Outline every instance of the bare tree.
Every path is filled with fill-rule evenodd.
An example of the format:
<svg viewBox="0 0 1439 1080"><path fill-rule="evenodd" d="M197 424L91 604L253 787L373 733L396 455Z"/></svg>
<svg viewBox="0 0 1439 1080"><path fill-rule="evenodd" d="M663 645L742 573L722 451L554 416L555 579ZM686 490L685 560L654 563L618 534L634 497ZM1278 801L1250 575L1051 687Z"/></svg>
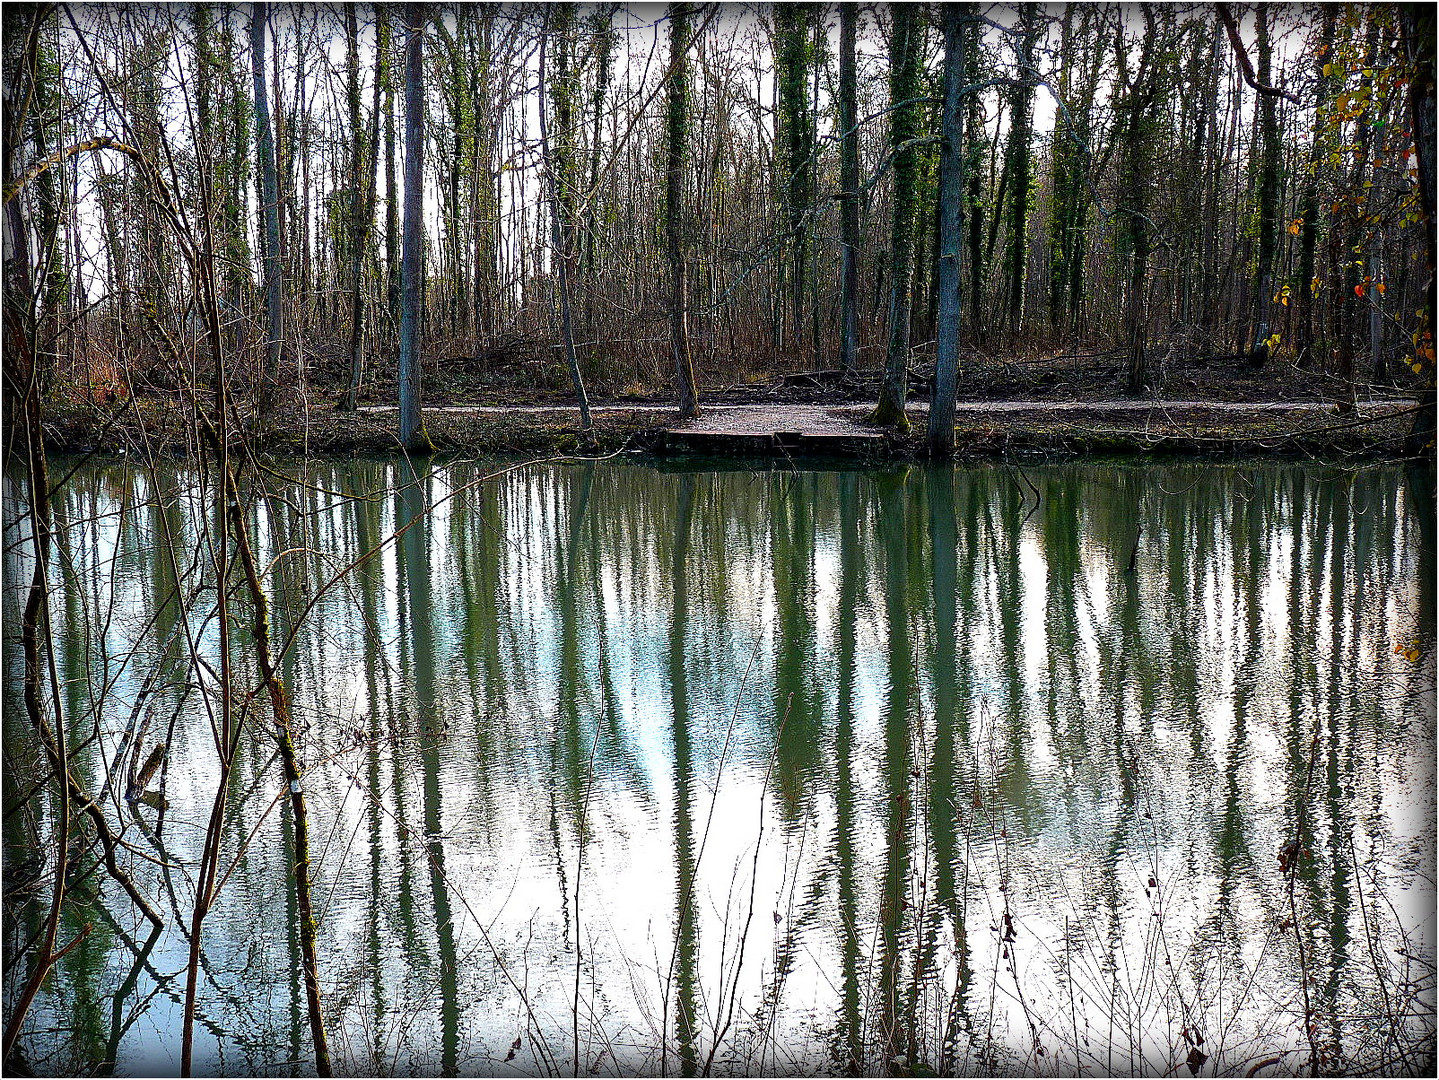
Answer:
<svg viewBox="0 0 1439 1080"><path fill-rule="evenodd" d="M860 243L859 195L859 136L857 110L856 40L859 11L856 4L844 4L840 6L839 86L838 106L840 131L841 223L841 283L840 287L841 327L840 367L846 372L853 372L857 362L858 338L858 251Z"/></svg>
<svg viewBox="0 0 1439 1080"><path fill-rule="evenodd" d="M698 414L697 394L689 341L687 305L689 300L686 263L683 248L682 204L684 172L689 132L689 71L687 54L690 40L691 7L685 3L673 3L668 6L670 56L666 105L665 184L664 218L671 277L670 318L672 353L676 371L681 418L692 418Z"/></svg>
<svg viewBox="0 0 1439 1080"><path fill-rule="evenodd" d="M912 269L918 190L918 147L920 116L920 64L923 30L922 14L915 5L902 4L891 7L892 22L890 68L890 139L894 176L890 237L890 269L889 336L885 372L878 402L868 421L907 432L910 426L905 410L909 366Z"/></svg>
<svg viewBox="0 0 1439 1080"><path fill-rule="evenodd" d="M275 150L265 72L269 3L257 2L252 5L250 31L254 78L253 83L256 133L261 185L262 242L267 325L266 354L261 383L262 400L268 400L278 378L282 336L284 300L280 242L279 200Z"/></svg>
<svg viewBox="0 0 1439 1080"><path fill-rule="evenodd" d="M408 451L423 452L434 449L425 430L421 413L420 321L421 315L424 233L422 214L424 142L424 99L423 54L425 24L429 17L426 5L412 5L407 12L409 22L405 58L405 114L404 221L401 285L402 300L400 329L399 374L400 443Z"/></svg>
<svg viewBox="0 0 1439 1080"><path fill-rule="evenodd" d="M942 6L941 23L944 53L939 189L938 265L936 272L937 308L936 367L927 432L928 451L932 457L946 457L954 450L958 360L962 298L960 270L962 239L962 197L964 182L963 102L961 92L965 77L965 24L974 17L963 14L959 5L950 3Z"/></svg>

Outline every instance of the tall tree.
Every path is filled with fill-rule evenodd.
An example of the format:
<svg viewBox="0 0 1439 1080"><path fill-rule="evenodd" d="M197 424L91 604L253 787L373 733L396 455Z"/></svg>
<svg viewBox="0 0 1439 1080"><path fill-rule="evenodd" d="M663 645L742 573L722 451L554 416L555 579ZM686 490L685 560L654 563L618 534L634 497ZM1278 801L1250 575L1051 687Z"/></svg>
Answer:
<svg viewBox="0 0 1439 1080"><path fill-rule="evenodd" d="M1435 83L1436 59L1436 21L1434 8L1425 5L1405 5L1401 18L1402 40L1405 60L1412 72L1406 103L1417 167L1417 184L1423 224L1425 273L1423 289L1423 322L1416 336L1427 353L1428 368L1420 396L1423 406L1417 414L1405 450L1414 456L1433 451L1436 425L1435 353L1432 329L1436 310L1436 292L1439 288L1439 261L1436 257L1435 227L1436 205L1436 170L1435 145L1437 132Z"/></svg>
<svg viewBox="0 0 1439 1080"><path fill-rule="evenodd" d="M1347 148L1353 155L1344 179L1347 190L1332 205L1334 215L1331 221L1330 256L1340 287L1332 307L1331 334L1335 344L1336 373L1341 381L1337 405L1340 412L1352 413L1356 406L1355 349L1369 305L1363 258L1366 236L1371 228L1366 177L1370 174L1374 133L1372 109L1374 104L1370 79L1378 46L1379 22L1372 8L1364 13L1365 40L1355 66L1366 73L1361 82L1362 93L1353 94L1348 116L1355 124Z"/></svg>
<svg viewBox="0 0 1439 1080"><path fill-rule="evenodd" d="M346 86L351 139L349 179L350 212L347 232L349 247L351 298L351 326L349 347L350 375L341 403L342 410L355 411L363 377L365 304L364 269L374 214L375 172L373 156L380 103L380 81L377 71L369 132L362 128L356 4L350 3L345 8L347 45L346 58Z"/></svg>
<svg viewBox="0 0 1439 1080"><path fill-rule="evenodd" d="M261 185L262 242L267 326L266 355L261 381L261 401L267 404L277 381L282 338L283 298L280 239L279 204L276 159L266 78L266 45L269 3L257 2L252 5L250 29L253 67L255 122Z"/></svg>
<svg viewBox="0 0 1439 1080"><path fill-rule="evenodd" d="M1174 252L1176 315L1181 324L1198 327L1208 326L1212 317L1208 300L1207 253L1213 224L1206 219L1205 202L1213 160L1220 156L1217 147L1222 124L1218 101L1222 51L1222 33L1217 23L1193 17L1184 23L1183 63L1177 81L1178 146L1173 160L1176 180Z"/></svg>
<svg viewBox="0 0 1439 1080"><path fill-rule="evenodd" d="M586 196L583 206L581 232L584 242L580 272L588 279L594 272L597 204L599 199L602 127L610 85L613 78L614 59L617 35L612 21L618 6L615 2L595 6L587 19L594 65L594 80L590 100L591 131L589 153L590 166L585 191ZM586 289L586 322L592 321L594 289Z"/></svg>
<svg viewBox="0 0 1439 1080"><path fill-rule="evenodd" d="M1318 290L1315 255L1318 228L1320 175L1324 168L1325 151L1328 141L1328 126L1324 114L1330 94L1329 85L1333 59L1337 6L1325 5L1321 13L1317 45L1314 50L1315 80L1314 118L1309 155L1304 170L1297 212L1300 230L1297 281L1297 322L1294 347L1297 363L1305 368L1314 364L1313 313L1315 295Z"/></svg>
<svg viewBox="0 0 1439 1080"><path fill-rule="evenodd" d="M1087 219L1089 210L1088 175L1091 135L1091 116L1105 51L1090 29L1098 12L1094 7L1066 5L1061 25L1059 108L1056 114L1052 145L1052 204L1050 222L1050 277L1049 318L1052 332L1077 331L1083 296L1083 280Z"/></svg>
<svg viewBox="0 0 1439 1080"><path fill-rule="evenodd" d="M686 3L671 3L668 7L670 53L665 118L665 182L664 221L671 278L670 319L672 352L676 370L680 414L682 418L692 418L698 414L697 396L687 325L688 288L683 247L682 205L684 169L687 152L689 121L689 70L687 54L690 42L691 6Z"/></svg>
<svg viewBox="0 0 1439 1080"><path fill-rule="evenodd" d="M477 10L463 9L463 23L470 53L467 64L475 110L475 137L471 143L472 157L470 165L473 253L471 259L473 278L471 294L475 308L474 324L477 352L482 336L494 330L498 227L498 171L494 164L498 107L495 101L496 75L493 65L496 11L492 6Z"/></svg>
<svg viewBox="0 0 1439 1080"><path fill-rule="evenodd" d="M201 2L194 5L197 121L205 144L206 168L210 169L213 204L216 211L215 238L222 269L223 307L238 312L252 286L251 253L247 238L248 199L247 193L251 164L251 133L254 121L254 109L243 88L244 74L238 65L230 12L217 13L211 4Z"/></svg>
<svg viewBox="0 0 1439 1080"><path fill-rule="evenodd" d="M840 368L847 373L855 370L858 345L857 259L860 241L859 194L859 137L857 113L857 79L856 42L859 10L857 4L841 4L840 9L838 116L840 131L841 290L841 345Z"/></svg>
<svg viewBox="0 0 1439 1080"><path fill-rule="evenodd" d="M962 196L964 177L963 103L961 93L965 79L964 46L965 26L974 16L962 14L959 4L948 3L941 8L944 60L938 202L939 210L937 282L936 368L927 433L928 450L932 457L948 457L954 450L961 299Z"/></svg>
<svg viewBox="0 0 1439 1080"><path fill-rule="evenodd" d="M39 264L39 305L37 317L42 343L36 357L43 390L51 386L57 340L60 336L70 284L60 226L68 211L64 165L35 177L34 188ZM29 136L37 156L44 158L63 137L60 132L62 100L58 39L58 18L49 10L40 8L44 19L36 47L30 90L31 98L28 113Z"/></svg>
<svg viewBox="0 0 1439 1080"><path fill-rule="evenodd" d="M393 32L389 4L376 3L376 51L377 75L383 87L386 208L385 233L385 293L391 328L398 323L401 316L399 194L396 167L396 142Z"/></svg>
<svg viewBox="0 0 1439 1080"><path fill-rule="evenodd" d="M1269 315L1272 305L1274 269L1279 237L1280 134L1274 94L1261 92L1257 104L1259 129L1257 203L1258 250L1254 281L1252 333L1249 353L1251 363L1259 367L1267 362L1272 350ZM1267 88L1271 81L1272 50L1270 40L1267 4L1256 7L1257 80Z"/></svg>
<svg viewBox="0 0 1439 1080"><path fill-rule="evenodd" d="M576 397L582 431L590 431L592 423L588 400L575 346L571 306L571 283L575 267L575 228L576 175L574 138L575 122L575 89L572 68L572 59L575 13L573 4L561 3L553 6L547 15L549 30L542 39L540 49L540 121L542 157L549 188L554 256L557 264L561 329L567 365ZM556 63L550 95L557 137L551 140L545 99L547 46L552 42L556 45Z"/></svg>
<svg viewBox="0 0 1439 1080"><path fill-rule="evenodd" d="M1149 196L1152 187L1157 138L1157 114L1163 83L1156 58L1166 46L1157 40L1159 32L1154 11L1146 4L1142 9L1146 29L1139 43L1140 54L1132 77L1128 70L1128 47L1122 22L1116 32L1116 53L1120 70L1119 100L1114 104L1120 160L1117 206L1120 248L1127 264L1124 307L1124 333L1128 354L1127 391L1135 396L1147 390L1151 379L1147 349L1148 295L1148 259L1152 243Z"/></svg>
<svg viewBox="0 0 1439 1080"><path fill-rule="evenodd" d="M419 333L421 316L424 233L423 220L424 101L423 54L425 25L429 17L426 5L416 4L407 8L408 34L405 49L405 138L403 253L401 267L401 305L399 367L400 442L405 449L414 452L425 452L433 449L423 424Z"/></svg>
<svg viewBox="0 0 1439 1080"><path fill-rule="evenodd" d="M971 325L976 338L984 331L980 316L983 306L987 264L984 245L985 225L984 177L981 166L988 149L981 96L977 92L968 97L965 131L965 160L967 179L964 205L967 241ZM978 27L971 25L969 49L972 75L977 77Z"/></svg>
<svg viewBox="0 0 1439 1080"><path fill-rule="evenodd" d="M1009 186L1009 202L1006 211L1007 238L1004 269L1007 292L1005 307L1007 325L1011 332L1017 332L1021 326L1026 279L1027 229L1032 181L1031 160L1034 46L1042 15L1037 5L1027 4L1021 6L1018 43L1019 77L1012 89L1011 119L1007 150Z"/></svg>
<svg viewBox="0 0 1439 1080"><path fill-rule="evenodd" d="M890 141L892 157L893 185L890 239L890 268L889 337L885 371L877 404L868 421L877 425L891 425L904 434L910 427L904 410L907 390L912 294L911 286L917 194L918 150L916 143L921 120L920 77L923 26L918 6L898 3L891 8L890 105Z"/></svg>
<svg viewBox="0 0 1439 1080"><path fill-rule="evenodd" d="M798 349L803 335L808 248L808 220L814 202L812 184L815 131L809 96L809 72L812 65L811 24L814 17L810 4L790 3L774 5L775 41L775 72L778 106L776 125L776 184L783 208L784 226L790 247L789 276L791 332L787 339L792 349Z"/></svg>

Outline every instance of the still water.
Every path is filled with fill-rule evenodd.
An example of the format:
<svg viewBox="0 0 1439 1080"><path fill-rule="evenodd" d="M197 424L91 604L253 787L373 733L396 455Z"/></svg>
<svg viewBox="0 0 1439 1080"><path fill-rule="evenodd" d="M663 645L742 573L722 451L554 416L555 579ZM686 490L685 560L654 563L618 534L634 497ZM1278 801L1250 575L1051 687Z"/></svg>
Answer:
<svg viewBox="0 0 1439 1080"><path fill-rule="evenodd" d="M1433 508L1401 469L1278 464L670 471L619 461L501 468L490 462L350 461L290 464L257 482L248 516L271 598L306 771L324 1011L337 1070L365 1074L1222 1073L1433 1069L1435 992ZM44 985L19 1044L25 1066L41 1072L175 1073L195 876L218 773L210 718L219 663L211 562L212 476L174 464L80 466L59 490L51 608L74 770L128 846L121 858L166 923L155 933L92 855L74 848L61 945L90 927ZM237 708L250 710L226 810L221 895L204 925L195 1062L205 1074L303 1074L313 1070L288 853L294 826L242 617L236 620ZM23 971L12 964L48 911L54 801L33 791L35 750L19 702L19 651L6 633L6 1018ZM12 627L28 580L13 497L7 512L6 616ZM169 748L144 798L127 801L124 774L159 741Z"/></svg>

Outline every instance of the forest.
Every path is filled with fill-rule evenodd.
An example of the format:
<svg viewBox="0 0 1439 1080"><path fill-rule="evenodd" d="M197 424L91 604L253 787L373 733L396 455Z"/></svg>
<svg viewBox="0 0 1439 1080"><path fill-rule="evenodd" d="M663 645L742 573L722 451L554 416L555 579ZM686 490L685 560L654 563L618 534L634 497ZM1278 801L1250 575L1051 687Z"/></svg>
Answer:
<svg viewBox="0 0 1439 1080"><path fill-rule="evenodd" d="M479 387L504 402L563 394L588 427L588 396L669 399L691 414L699 390L799 372L869 378L876 422L903 424L909 372L924 391L966 396L966 373L986 358L1103 357L1118 374L1103 390L1128 396L1172 390L1187 365L1230 359L1301 375L1339 405L1379 388L1424 394L1433 385L1433 22L1423 5L559 5L8 5L5 16L6 375L9 416L28 398L114 408L137 397L227 389L263 414L276 399L341 410L404 396L401 443L423 439L424 383L460 400Z"/></svg>

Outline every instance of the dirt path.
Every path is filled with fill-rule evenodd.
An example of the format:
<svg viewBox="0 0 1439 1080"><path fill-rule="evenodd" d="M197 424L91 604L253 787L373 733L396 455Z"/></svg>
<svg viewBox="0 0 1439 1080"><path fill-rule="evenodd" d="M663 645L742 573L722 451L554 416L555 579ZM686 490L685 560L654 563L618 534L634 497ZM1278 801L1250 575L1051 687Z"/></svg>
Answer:
<svg viewBox="0 0 1439 1080"><path fill-rule="evenodd" d="M1333 404L1309 402L1224 402L1177 399L1091 402L1019 401L972 401L958 403L957 413L971 419L988 415L1023 414L1037 416L1053 415L1058 420L1085 417L1132 421L1207 412L1237 416L1287 415L1316 417L1335 413ZM810 404L756 405L718 404L703 406L697 419L669 424L669 430L697 433L761 434L788 431L827 435L863 434L873 431L859 422L870 407L862 402L838 406ZM426 413L482 416L533 415L554 416L575 412L571 406L488 406L446 405L425 408ZM676 409L668 404L592 404L595 414L620 413L675 414ZM1359 403L1356 419L1372 418L1414 406L1412 401L1390 399ZM927 402L909 405L911 420L920 421L928 414ZM361 412L380 415L395 412L395 405L362 406Z"/></svg>

